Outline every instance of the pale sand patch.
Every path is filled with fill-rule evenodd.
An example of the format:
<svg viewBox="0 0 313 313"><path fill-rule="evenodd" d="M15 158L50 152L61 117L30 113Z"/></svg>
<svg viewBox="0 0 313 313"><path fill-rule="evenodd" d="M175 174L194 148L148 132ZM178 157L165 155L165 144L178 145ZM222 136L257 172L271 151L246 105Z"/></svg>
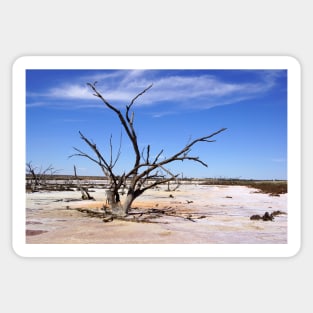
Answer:
<svg viewBox="0 0 313 313"><path fill-rule="evenodd" d="M249 220L251 215L279 210L287 213L287 195L272 197L266 194L254 193L255 190L238 186L217 186L181 185L177 191L155 190L149 190L133 203L133 207L142 210L154 208L166 210L170 209L183 214L190 214L196 217L205 216L205 218L198 219L194 222L179 217L165 216L155 220L159 223L140 223L120 221L105 223L99 218L91 218L80 212L67 209L80 208L89 208L101 210L104 203L105 195L104 190L96 190L92 195L97 201L79 201L80 192L41 192L27 195L26 203L27 229L30 235L26 237L27 243L145 243L259 243L287 243L287 215L276 216L274 222L254 221Z"/></svg>

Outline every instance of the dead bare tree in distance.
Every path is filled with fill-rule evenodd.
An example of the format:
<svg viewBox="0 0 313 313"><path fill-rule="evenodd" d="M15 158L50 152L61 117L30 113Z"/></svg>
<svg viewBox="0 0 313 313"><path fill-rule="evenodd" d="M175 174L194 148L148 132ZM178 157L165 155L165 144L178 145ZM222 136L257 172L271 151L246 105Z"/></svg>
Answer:
<svg viewBox="0 0 313 313"><path fill-rule="evenodd" d="M54 167L50 164L47 168L43 169L41 166L40 168L33 166L32 162L27 162L26 165L26 173L29 177L27 184L27 188L33 192L38 190L41 187L45 186L48 178L52 178L54 174L61 170L58 170L54 169Z"/></svg>
<svg viewBox="0 0 313 313"><path fill-rule="evenodd" d="M95 144L88 139L79 131L81 139L92 149L94 155L88 154L74 147L77 153L71 156L80 156L85 157L94 162L101 168L105 176L109 178L110 182L110 189L112 196L110 200L110 204L113 216L122 217L127 215L132 204L135 199L146 191L158 185L166 183L178 176L172 173L167 167L171 162L188 160L197 162L206 167L208 165L197 156L190 156L191 149L194 145L200 142L214 142L213 137L227 129L223 127L217 131L205 136L195 139L189 143L179 151L170 157L161 159L163 152L163 148L154 158L150 154L150 144L140 153L136 131L134 125L134 119L135 115L132 108L136 100L149 90L153 85L149 86L135 96L126 107L125 112L122 112L106 100L96 87L96 83L88 83L87 85L91 88L93 95L101 100L107 108L111 110L117 116L131 143L134 156L134 163L132 168L129 172L125 172L120 176L114 172L114 168L119 158L121 149L118 150L117 156L113 159L112 142L110 139L110 148L111 156L109 160L105 159ZM127 194L125 201L121 204L119 191L122 186L126 186Z"/></svg>
<svg viewBox="0 0 313 313"><path fill-rule="evenodd" d="M88 191L88 188L81 185L80 180L80 179L77 174L76 167L74 164L74 175L76 179L78 188L81 192L82 196L82 199L85 200L93 200L95 199L91 196L90 195Z"/></svg>

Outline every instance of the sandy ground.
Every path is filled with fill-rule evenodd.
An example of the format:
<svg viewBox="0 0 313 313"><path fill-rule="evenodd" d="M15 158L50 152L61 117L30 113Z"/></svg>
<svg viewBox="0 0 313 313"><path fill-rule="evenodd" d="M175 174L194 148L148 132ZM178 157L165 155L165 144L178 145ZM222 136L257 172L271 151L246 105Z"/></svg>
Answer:
<svg viewBox="0 0 313 313"><path fill-rule="evenodd" d="M263 215L266 211L271 212L279 210L287 213L287 194L276 197L254 192L257 190L239 186L221 186L183 185L176 191L167 192L164 187L159 190L149 190L140 197L133 203L133 207L144 211L153 208L168 210L174 210L184 216L191 216L194 221L189 220L182 217L164 216L154 221L158 223L140 223L115 220L105 224L102 219L89 217L85 214L71 209L78 208L92 208L101 210L105 197L104 191L96 188L92 194L96 201L80 201L80 192L65 191L59 192L39 192L26 195L26 243L56 244L67 243L73 244L96 243L102 244L107 243L145 243L149 244L158 243L189 243L193 244L206 243L229 244L236 243L251 243L255 244L272 243L287 243L287 214L279 215L275 217L274 221L250 220L250 216L256 214ZM202 216L201 220L196 218Z"/></svg>

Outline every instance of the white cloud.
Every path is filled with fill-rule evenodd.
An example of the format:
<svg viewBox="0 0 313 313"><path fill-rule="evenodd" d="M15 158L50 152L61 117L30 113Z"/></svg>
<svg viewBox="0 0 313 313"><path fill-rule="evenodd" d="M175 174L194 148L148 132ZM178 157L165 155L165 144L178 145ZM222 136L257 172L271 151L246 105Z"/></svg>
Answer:
<svg viewBox="0 0 313 313"><path fill-rule="evenodd" d="M27 102L27 107L41 107L46 105L46 102L40 101L36 101L38 102Z"/></svg>
<svg viewBox="0 0 313 313"><path fill-rule="evenodd" d="M47 95L50 97L57 98L61 98L66 99L64 98L77 99L92 99L93 97L91 93L89 88L87 86L73 85L63 85L65 86L54 88L52 88Z"/></svg>
<svg viewBox="0 0 313 313"><path fill-rule="evenodd" d="M152 113L152 117L156 118L160 118L164 116L176 114L178 112L174 111L162 111L158 112L154 112Z"/></svg>
<svg viewBox="0 0 313 313"><path fill-rule="evenodd" d="M190 76L177 74L168 76L162 76L159 71L139 70L125 70L100 73L79 78L79 83L65 84L52 88L45 93L41 95L52 99L87 100L95 99L89 87L83 82L92 82L97 81L97 88L108 101L117 106L128 104L137 94L152 83L154 87L136 101L136 106L150 105L156 105L161 102L168 102L169 105L174 104L186 109L190 104L194 108L210 108L215 106L228 104L256 97L267 91L275 85L277 74L275 71L264 72L262 77L259 81L252 83L225 82L212 75L203 74ZM85 105L78 101L70 104L81 108ZM91 103L87 103L88 107L90 107Z"/></svg>

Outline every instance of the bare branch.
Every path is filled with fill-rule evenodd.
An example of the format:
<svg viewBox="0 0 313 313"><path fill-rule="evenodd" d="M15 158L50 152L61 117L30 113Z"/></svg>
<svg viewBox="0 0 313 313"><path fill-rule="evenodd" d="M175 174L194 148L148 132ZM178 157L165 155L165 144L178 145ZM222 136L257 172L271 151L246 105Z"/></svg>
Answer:
<svg viewBox="0 0 313 313"><path fill-rule="evenodd" d="M201 142L208 142L208 139L211 138L221 132L225 130L226 130L226 128L222 128L222 129L207 136L201 137L194 140L177 153L170 157L165 159L164 160L159 162L155 162L151 164L145 164L140 166L140 167L145 166L147 166L147 169L142 172L142 173L138 175L138 180L144 177L153 171L157 168L160 168L165 165L172 162L177 161L189 160L198 162L199 163L206 167L208 165L197 157L188 156L188 154L191 150L191 147L195 145L196 143ZM156 159L156 160L159 158L160 152Z"/></svg>
<svg viewBox="0 0 313 313"><path fill-rule="evenodd" d="M141 194L145 191L152 188L157 186L168 182L174 179L173 178L172 176L171 178L169 178L158 180L151 184L145 187L140 190ZM175 179L176 178L180 175L178 174L179 175L175 175Z"/></svg>
<svg viewBox="0 0 313 313"><path fill-rule="evenodd" d="M121 112L121 111L112 105L99 93L94 84L88 83L87 84L93 91L95 96L101 99L108 108L112 110L117 114L119 119L129 138L133 146L135 154L135 167L139 165L140 163L140 154L138 146L137 138L135 130L133 126L134 117L133 113L131 120L129 116L129 111L134 102L149 89L153 86L151 85L135 96L131 102L126 108L125 119L124 117Z"/></svg>
<svg viewBox="0 0 313 313"><path fill-rule="evenodd" d="M129 125L133 125L134 119L134 112L132 112L132 116L129 122L131 124Z"/></svg>
<svg viewBox="0 0 313 313"><path fill-rule="evenodd" d="M208 167L208 165L203 161L198 158L200 157L190 157L186 155L183 155L185 156L178 158L180 157L176 158L175 157L175 161L180 161L189 160L197 162L206 167Z"/></svg>
<svg viewBox="0 0 313 313"><path fill-rule="evenodd" d="M116 177L113 172L112 170L112 166L109 164L107 162L99 151L96 146L96 144L91 143L79 130L79 133L81 137L88 145L94 152L98 159L99 160L97 160L93 158L89 155L76 148L74 148L75 150L79 152L80 153L75 155L80 156L82 156L87 158L98 164L106 176L108 176L112 179L114 184L116 184Z"/></svg>
<svg viewBox="0 0 313 313"><path fill-rule="evenodd" d="M102 165L100 161L93 158L89 155L86 153L75 147L73 147L74 150L78 152L78 153L70 155L69 158L76 156L80 156L85 157L89 159L97 164L101 166Z"/></svg>
<svg viewBox="0 0 313 313"><path fill-rule="evenodd" d="M126 110L126 115L128 118L128 122L129 120L128 114L130 109L136 100L141 96L147 91L151 88L152 88L153 84L150 85L138 94L133 98L128 106L126 106L127 112Z"/></svg>
<svg viewBox="0 0 313 313"><path fill-rule="evenodd" d="M156 162L157 162L159 158L162 154L164 150L162 149L156 157L152 163L152 164L156 164Z"/></svg>
<svg viewBox="0 0 313 313"><path fill-rule="evenodd" d="M114 111L118 114L120 113L120 111L110 104L97 90L95 86L95 84L87 83L88 86L92 89L94 93L93 95L99 98L105 103L107 107Z"/></svg>
<svg viewBox="0 0 313 313"><path fill-rule="evenodd" d="M120 157L121 153L122 137L122 133L121 131L120 137L119 148L115 159L113 163L111 163L111 165L112 169L113 169Z"/></svg>
<svg viewBox="0 0 313 313"><path fill-rule="evenodd" d="M147 148L146 156L144 156L145 147L144 146L141 156L142 154L142 159L144 160L146 164L149 164L150 162L149 160L150 156L150 145L148 145Z"/></svg>
<svg viewBox="0 0 313 313"><path fill-rule="evenodd" d="M132 115L130 119L129 114L129 112L131 108L135 101L153 86L152 84L146 88L138 94L131 100L130 104L126 106L126 114L125 112L126 119L128 123L131 134L131 140L133 144L135 151L136 155L136 159L135 166L140 164L140 157L137 140L137 136L133 125L134 119L134 112L132 112Z"/></svg>
<svg viewBox="0 0 313 313"><path fill-rule="evenodd" d="M192 146L199 142L212 142L212 140L207 140L210 138L226 130L226 128L223 128L207 136L202 137L194 140L177 153L171 157L164 160L156 164L158 166L170 163L177 160L191 160L196 161L204 165L205 166L207 166L203 161L199 160L199 157L189 157L187 156L190 151Z"/></svg>
<svg viewBox="0 0 313 313"><path fill-rule="evenodd" d="M110 165L112 165L113 159L113 154L112 139L112 135L111 133L110 140Z"/></svg>
<svg viewBox="0 0 313 313"><path fill-rule="evenodd" d="M172 173L170 173L172 172L164 167L165 166L160 165L159 167L173 178L175 178L179 175L176 175Z"/></svg>
<svg viewBox="0 0 313 313"><path fill-rule="evenodd" d="M147 146L147 150L146 163L150 164L149 163L150 151L150 145Z"/></svg>

